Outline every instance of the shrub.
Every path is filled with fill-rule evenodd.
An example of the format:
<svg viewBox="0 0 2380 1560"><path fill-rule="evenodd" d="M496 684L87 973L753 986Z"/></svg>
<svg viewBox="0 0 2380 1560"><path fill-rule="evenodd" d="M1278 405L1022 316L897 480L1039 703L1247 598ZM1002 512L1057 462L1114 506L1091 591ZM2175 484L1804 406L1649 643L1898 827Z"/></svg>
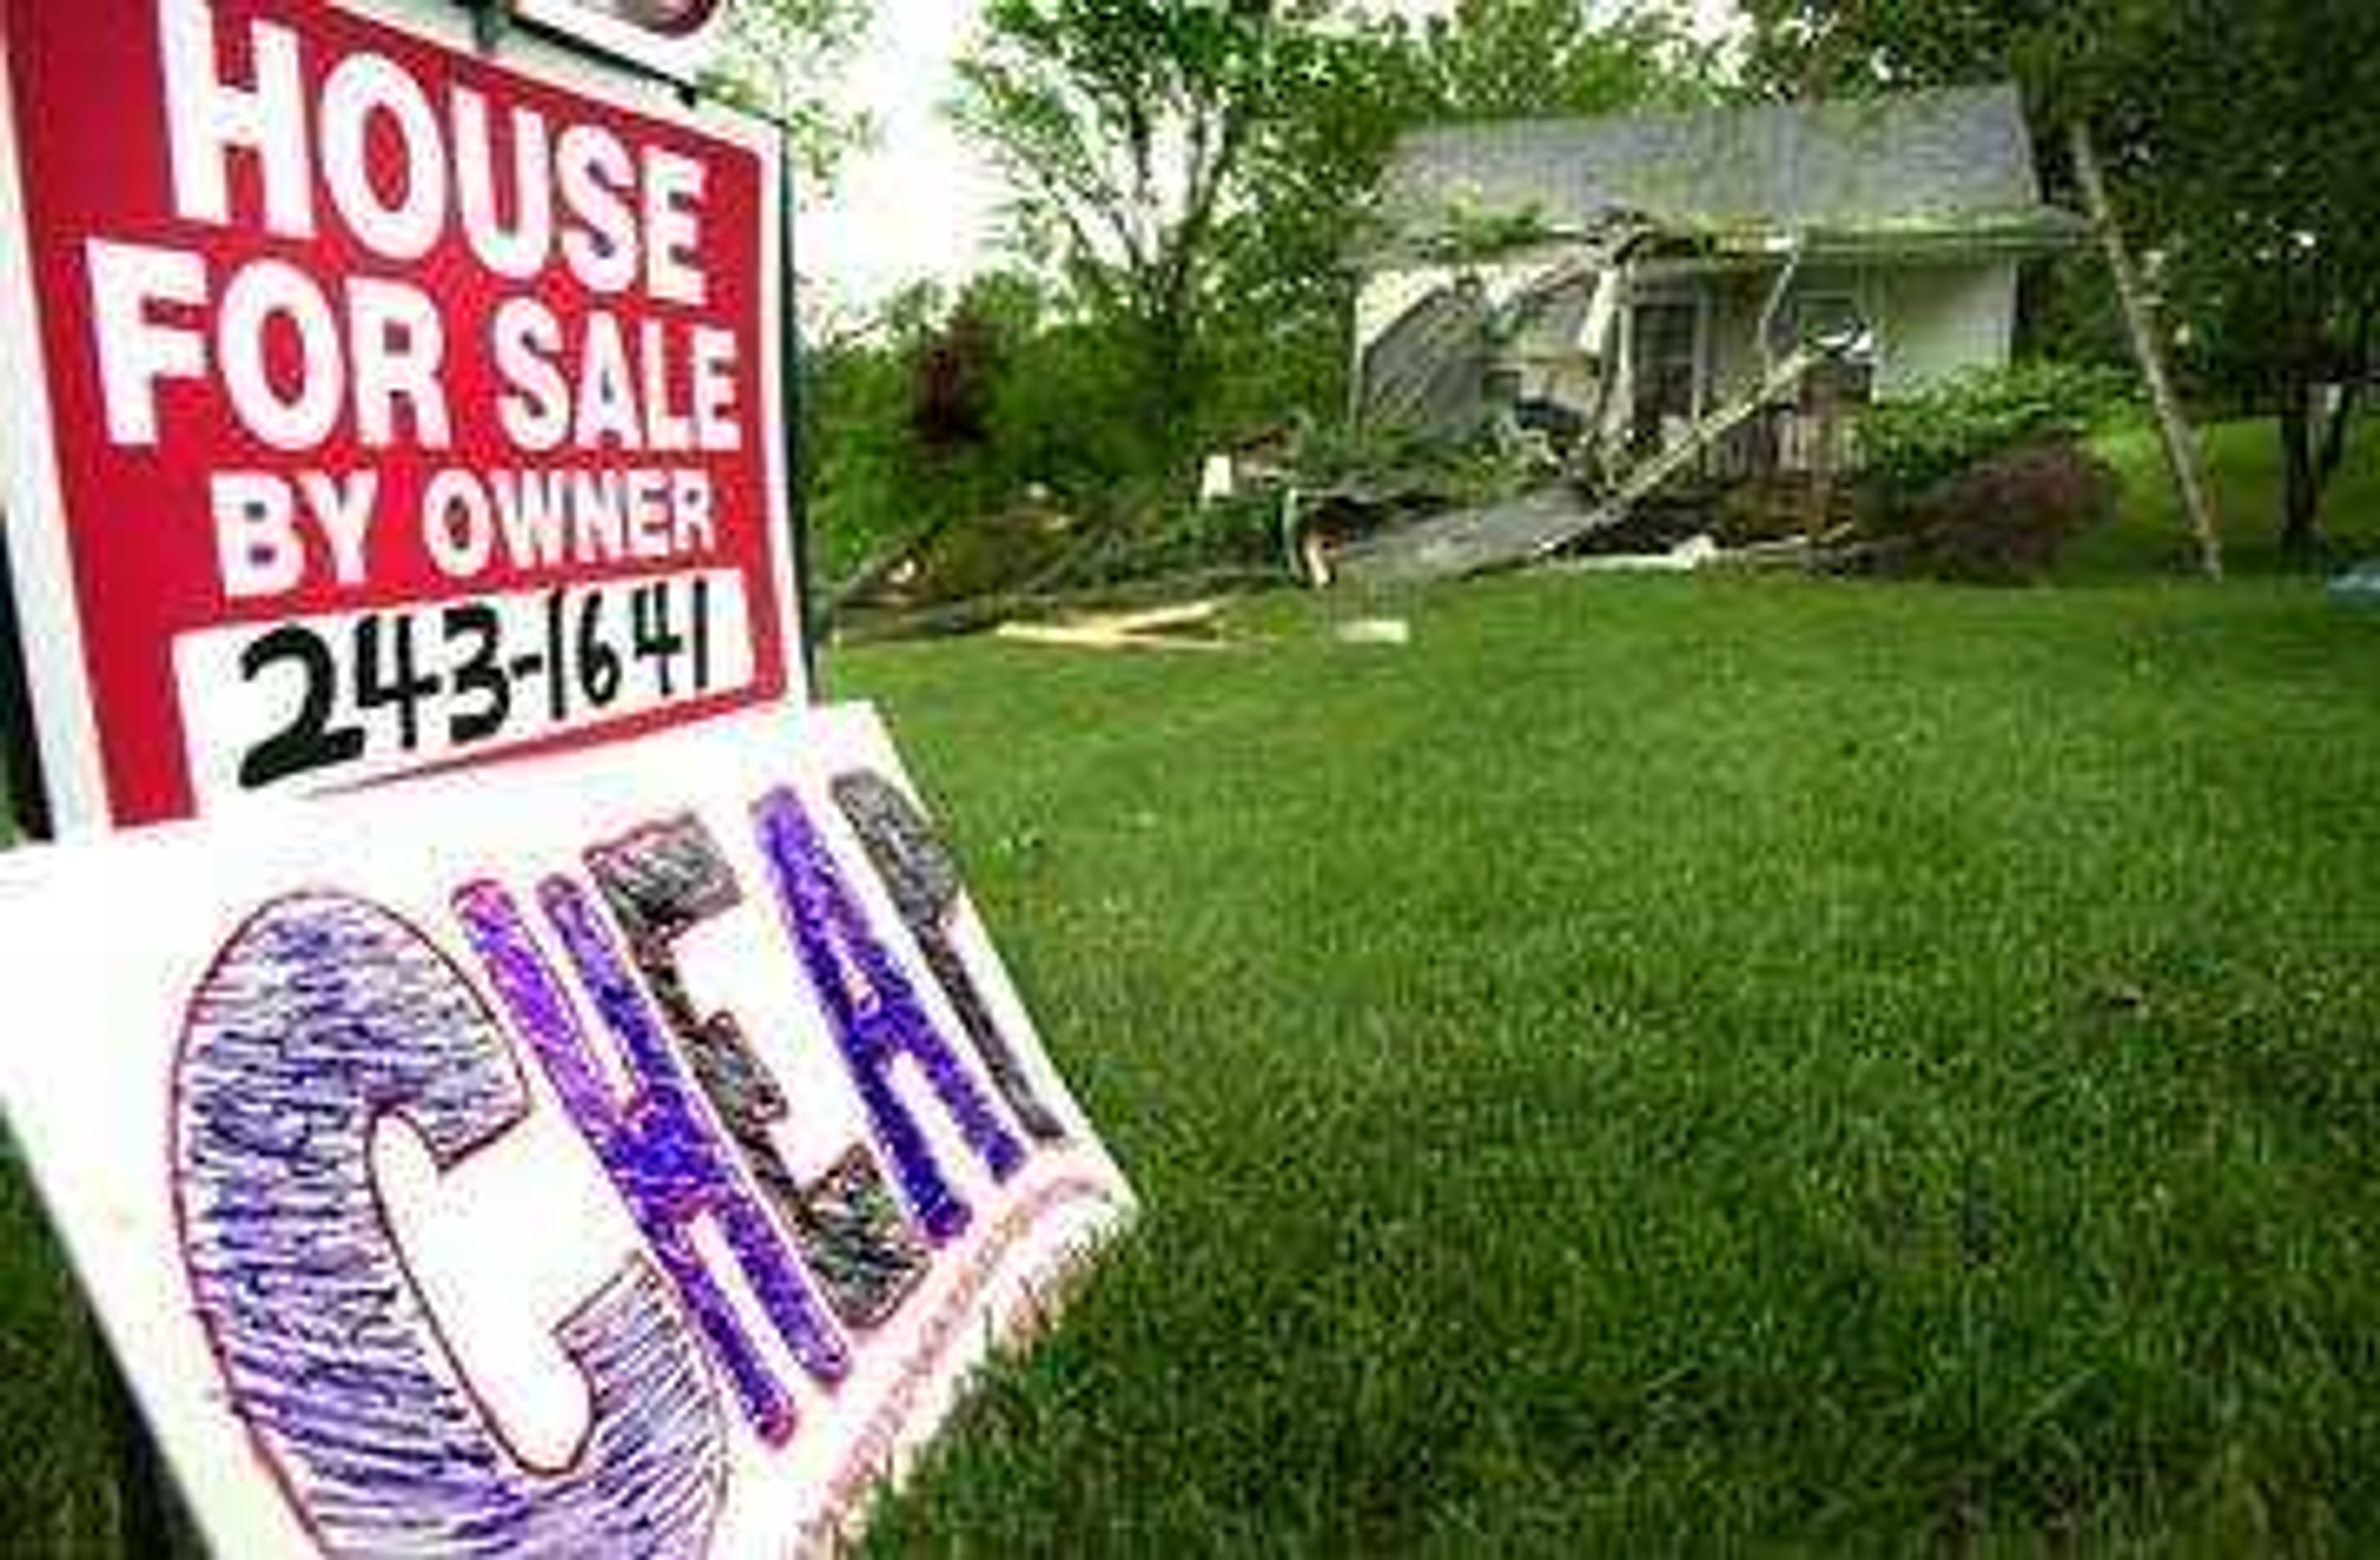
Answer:
<svg viewBox="0 0 2380 1560"><path fill-rule="evenodd" d="M2131 397L2130 378L2119 371L2051 362L2032 362L1964 374L1916 397L1873 406L1862 417L1858 433L1870 506L1889 527L1917 500L1949 478L2019 446L2077 439Z"/></svg>
<svg viewBox="0 0 2380 1560"><path fill-rule="evenodd" d="M2037 579L2047 572L2065 542L2081 529L2112 515L2118 488L2112 470L2070 440L2057 438L1998 453L1938 482L1912 503L1903 530L1907 545L1897 556L1899 570L1937 579L2009 585Z"/></svg>

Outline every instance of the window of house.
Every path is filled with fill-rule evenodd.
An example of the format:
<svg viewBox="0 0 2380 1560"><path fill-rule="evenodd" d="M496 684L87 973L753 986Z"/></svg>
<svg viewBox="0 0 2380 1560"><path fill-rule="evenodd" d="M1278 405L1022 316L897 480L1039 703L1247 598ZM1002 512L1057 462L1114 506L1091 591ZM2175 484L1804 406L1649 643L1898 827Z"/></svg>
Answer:
<svg viewBox="0 0 2380 1560"><path fill-rule="evenodd" d="M1674 424L1690 423L1696 414L1699 365L1699 309L1693 299L1640 301L1632 311L1630 339L1631 445L1641 451L1661 448L1677 431Z"/></svg>

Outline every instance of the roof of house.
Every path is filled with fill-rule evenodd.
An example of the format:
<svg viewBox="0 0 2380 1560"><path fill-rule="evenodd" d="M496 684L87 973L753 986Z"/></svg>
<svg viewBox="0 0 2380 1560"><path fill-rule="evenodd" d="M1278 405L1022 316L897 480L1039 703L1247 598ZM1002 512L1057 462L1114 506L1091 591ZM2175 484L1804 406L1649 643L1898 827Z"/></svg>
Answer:
<svg viewBox="0 0 2380 1560"><path fill-rule="evenodd" d="M1587 231L1622 213L1649 218L1662 226L1746 241L1798 233L1880 239L2070 238L2080 219L2044 203L2034 172L2032 141L2013 85L1932 90L1815 104L1774 104L1585 118L1451 125L1412 132L1401 140L1383 184L1380 212L1390 232L1405 242L1445 232L1454 213L1505 216L1531 213L1550 231Z"/></svg>

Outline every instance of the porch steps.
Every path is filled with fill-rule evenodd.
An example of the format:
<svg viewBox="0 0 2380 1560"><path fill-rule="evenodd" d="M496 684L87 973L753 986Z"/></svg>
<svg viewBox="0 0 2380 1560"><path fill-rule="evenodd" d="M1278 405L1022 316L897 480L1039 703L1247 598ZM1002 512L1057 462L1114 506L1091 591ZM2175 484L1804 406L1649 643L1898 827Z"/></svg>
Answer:
<svg viewBox="0 0 2380 1560"><path fill-rule="evenodd" d="M1612 492L1585 507L1564 488L1541 490L1499 505L1451 513L1354 543L1335 552L1329 561L1334 576L1366 586L1467 576L1528 565L1583 537L1621 523L1637 505L1799 380L1819 355L1806 347L1789 354L1755 386L1697 421L1682 437L1633 469Z"/></svg>

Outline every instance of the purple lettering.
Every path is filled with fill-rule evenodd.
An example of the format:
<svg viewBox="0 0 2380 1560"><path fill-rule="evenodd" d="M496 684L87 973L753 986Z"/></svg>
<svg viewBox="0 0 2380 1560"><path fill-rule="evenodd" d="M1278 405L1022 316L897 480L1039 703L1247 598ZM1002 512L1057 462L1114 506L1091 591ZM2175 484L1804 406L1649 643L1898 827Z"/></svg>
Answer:
<svg viewBox="0 0 2380 1560"><path fill-rule="evenodd" d="M613 1095L570 1004L507 893L492 884L473 884L455 895L455 908L492 983L701 1332L724 1367L754 1430L771 1444L790 1437L795 1418L793 1400L746 1332L691 1238L698 1220L714 1220L757 1301L803 1369L820 1383L834 1383L848 1372L848 1353L817 1307L795 1254L734 1172L727 1152L692 1098L653 1013L599 923L587 896L565 879L545 883L540 897L634 1080L635 1093L625 1103Z"/></svg>
<svg viewBox="0 0 2380 1560"><path fill-rule="evenodd" d="M744 899L734 871L699 820L686 814L651 824L586 854L590 873L627 941L630 955L701 1089L723 1122L759 1188L790 1229L806 1265L839 1318L849 1326L872 1327L889 1318L928 1269L929 1250L907 1221L877 1161L863 1144L849 1144L821 1178L806 1186L793 1174L773 1137L789 1113L783 1091L731 1013L697 1011L676 956L675 942L700 921L735 908Z"/></svg>
<svg viewBox="0 0 2380 1560"><path fill-rule="evenodd" d="M381 1214L369 1161L372 1131L382 1114L405 1120L447 1169L506 1133L531 1107L516 1063L477 991L420 933L378 907L340 894L302 894L271 903L233 935L191 1000L175 1075L175 1197L196 1310L216 1353L231 1402L315 1539L334 1554L699 1553L716 1518L725 1475L724 1424L699 1351L650 1266L633 1259L557 1332L560 1343L590 1388L591 1426L574 1463L552 1473L528 1469L493 1430L455 1370Z"/></svg>
<svg viewBox="0 0 2380 1560"><path fill-rule="evenodd" d="M996 1087L1029 1136L1046 1143L1062 1140L1066 1132L1055 1113L1038 1096L1023 1064L994 1021L951 935L951 925L964 898L958 869L931 824L900 787L872 770L841 774L830 785L836 805L852 826Z"/></svg>
<svg viewBox="0 0 2380 1560"><path fill-rule="evenodd" d="M901 969L873 935L796 796L783 788L770 792L755 807L755 820L785 922L835 1033L843 1058L865 1103L880 1144L891 1157L910 1206L935 1242L946 1242L966 1229L971 1212L948 1183L921 1129L890 1085L892 1064L905 1055L913 1060L968 1144L997 1179L1006 1180L1023 1163L1024 1152L951 1048L928 1019Z"/></svg>

